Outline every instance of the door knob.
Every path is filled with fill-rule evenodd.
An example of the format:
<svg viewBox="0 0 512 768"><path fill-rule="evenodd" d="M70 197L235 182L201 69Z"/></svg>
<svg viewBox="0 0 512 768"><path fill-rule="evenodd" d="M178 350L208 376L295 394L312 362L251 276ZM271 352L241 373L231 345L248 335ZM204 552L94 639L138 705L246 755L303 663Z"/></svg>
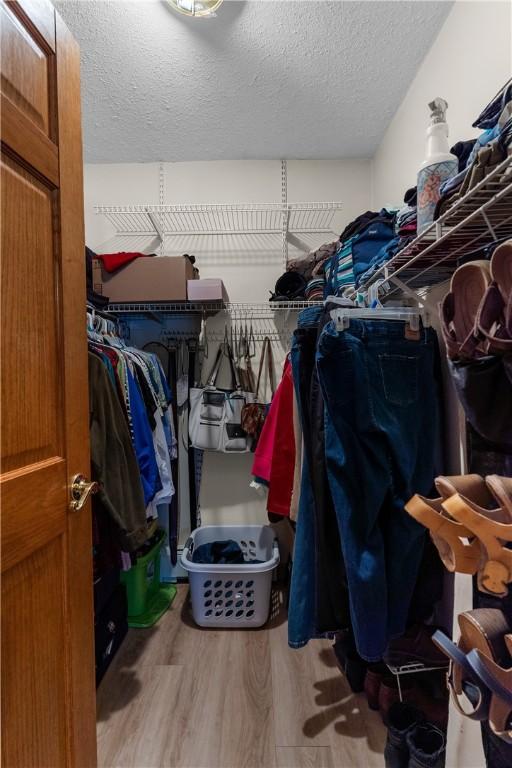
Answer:
<svg viewBox="0 0 512 768"><path fill-rule="evenodd" d="M78 474L73 477L71 488L71 496L70 509L73 511L80 511L83 507L91 494L95 494L98 490L98 482L89 482L85 476Z"/></svg>

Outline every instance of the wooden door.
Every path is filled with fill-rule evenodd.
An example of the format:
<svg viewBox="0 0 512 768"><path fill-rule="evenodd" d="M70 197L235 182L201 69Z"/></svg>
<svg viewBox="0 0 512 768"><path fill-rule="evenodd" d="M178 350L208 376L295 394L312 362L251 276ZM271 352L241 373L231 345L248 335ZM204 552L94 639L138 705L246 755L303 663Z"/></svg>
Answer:
<svg viewBox="0 0 512 768"><path fill-rule="evenodd" d="M89 474L87 366L81 134L78 46L48 0L21 0L1 3L1 193L2 197L1 330L1 434L2 702L2 765L6 768L59 768L63 766L93 767L96 763L91 534L90 508L87 503L81 511L70 511L70 480L76 473Z"/></svg>

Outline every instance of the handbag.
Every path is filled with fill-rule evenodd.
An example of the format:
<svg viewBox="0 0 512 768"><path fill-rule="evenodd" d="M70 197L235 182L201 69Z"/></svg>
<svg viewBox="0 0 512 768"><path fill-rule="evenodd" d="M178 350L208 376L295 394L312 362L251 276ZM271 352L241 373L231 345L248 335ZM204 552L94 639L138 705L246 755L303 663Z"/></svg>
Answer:
<svg viewBox="0 0 512 768"><path fill-rule="evenodd" d="M205 387L191 388L190 393L189 435L192 446L202 450L230 453L237 452L248 452L249 442L246 433L241 426L241 415L244 406L254 398L253 393L242 391L230 345L225 342L219 348L213 367ZM224 390L217 387L216 383L222 364L224 356L228 356L232 378L232 390Z"/></svg>
<svg viewBox="0 0 512 768"><path fill-rule="evenodd" d="M252 437L253 443L252 450L256 447L268 410L268 405L258 401L259 391L261 376L265 360L266 358L268 369L268 374L273 398L276 388L273 356L271 342L268 336L264 338L257 379L254 402L248 403L244 406L241 416L241 421L242 427L247 434Z"/></svg>

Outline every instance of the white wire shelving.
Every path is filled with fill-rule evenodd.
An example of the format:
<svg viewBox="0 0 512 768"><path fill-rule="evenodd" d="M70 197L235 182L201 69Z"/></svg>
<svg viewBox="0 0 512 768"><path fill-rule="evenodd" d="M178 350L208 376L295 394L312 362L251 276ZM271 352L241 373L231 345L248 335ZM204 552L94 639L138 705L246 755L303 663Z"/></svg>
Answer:
<svg viewBox="0 0 512 768"><path fill-rule="evenodd" d="M412 242L376 271L369 280L359 286L358 291L365 291L378 280L388 282L387 288L383 285L387 298L398 292L411 293L432 287L449 279L458 265L460 259L466 256L491 240L512 237L512 157L508 157L494 169L491 173L459 200Z"/></svg>
<svg viewBox="0 0 512 768"><path fill-rule="evenodd" d="M441 671L448 668L448 661L444 664L428 664L418 661L412 661L399 665L386 663L387 667L393 675L397 676L405 674L412 674L430 671Z"/></svg>
<svg viewBox="0 0 512 768"><path fill-rule="evenodd" d="M302 203L147 205L119 206L95 206L95 213L102 215L111 223L115 230L115 237L127 241L152 243L153 248L161 252L182 251L188 241L192 248L197 246L197 238L227 238L231 236L251 236L257 248L276 249L289 244L303 252L309 252L319 240L336 238L335 217L342 209L341 202L306 202ZM209 244L208 250L215 251Z"/></svg>
<svg viewBox="0 0 512 768"><path fill-rule="evenodd" d="M324 302L318 301L262 302L258 303L244 302L234 302L236 303L218 301L210 302L185 302L138 302L112 303L108 305L108 312L119 314L134 314L155 313L174 314L191 313L197 315L211 315L223 312L227 313L232 319L274 317L276 313L287 312L298 312L308 307L322 304Z"/></svg>
<svg viewBox="0 0 512 768"><path fill-rule="evenodd" d="M402 675L409 674L417 674L429 672L445 672L448 668L448 663L440 665L426 664L419 661L413 661L398 665L394 665L390 663L385 663L390 671L396 678L400 701L403 701L403 693L400 679Z"/></svg>

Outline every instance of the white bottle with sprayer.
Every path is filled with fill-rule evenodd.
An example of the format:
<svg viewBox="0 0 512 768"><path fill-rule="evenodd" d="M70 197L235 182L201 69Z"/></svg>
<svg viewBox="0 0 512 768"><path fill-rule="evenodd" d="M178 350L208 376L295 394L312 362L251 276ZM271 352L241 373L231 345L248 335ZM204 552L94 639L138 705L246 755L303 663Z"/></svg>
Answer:
<svg viewBox="0 0 512 768"><path fill-rule="evenodd" d="M428 104L431 111L431 121L427 131L427 152L426 157L419 170L417 182L417 230L419 234L432 223L436 206L440 196L440 187L444 182L458 173L458 158L449 151L448 134L448 126L446 119L447 102L441 98L437 98Z"/></svg>

